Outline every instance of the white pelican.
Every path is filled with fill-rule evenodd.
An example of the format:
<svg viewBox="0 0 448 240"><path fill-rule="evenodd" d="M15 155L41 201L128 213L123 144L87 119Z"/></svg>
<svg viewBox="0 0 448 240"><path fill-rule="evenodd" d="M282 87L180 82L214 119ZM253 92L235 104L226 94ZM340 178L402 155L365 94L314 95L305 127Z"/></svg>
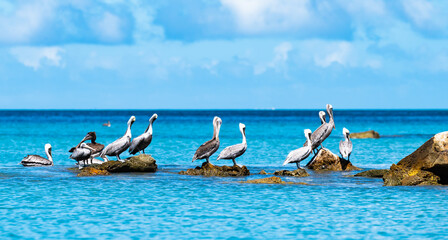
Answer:
<svg viewBox="0 0 448 240"><path fill-rule="evenodd" d="M135 116L131 116L127 124L128 126L124 136L121 137L105 147L101 153L100 156L105 162L109 161L107 157L108 156L116 156L118 161L122 161L119 156L121 153L127 150L131 143L131 138L132 136L131 131L131 127L132 125L135 121Z"/></svg>
<svg viewBox="0 0 448 240"><path fill-rule="evenodd" d="M218 157L217 160L224 159L230 159L234 162L234 166L237 166L235 159L236 158L244 154L247 148L247 145L245 133L245 125L242 123L240 123L239 126L240 131L242 135L242 143L234 145L227 147L222 151L221 152Z"/></svg>
<svg viewBox="0 0 448 240"><path fill-rule="evenodd" d="M219 147L220 142L219 141L219 135L220 127L222 123L222 121L219 117L215 116L213 120L214 131L213 134L213 138L210 140L201 145L197 150L194 155L192 161L193 162L198 159L205 159L209 164L209 157L217 151Z"/></svg>
<svg viewBox="0 0 448 240"><path fill-rule="evenodd" d="M19 163L22 164L24 166L53 166L53 159L51 153L51 146L48 142L46 145L45 143L45 152L47 156L48 159L42 157L38 155L28 155L22 159L23 160Z"/></svg>
<svg viewBox="0 0 448 240"><path fill-rule="evenodd" d="M283 164L284 165L288 164L289 163L296 163L298 169L300 169L300 162L307 158L310 154L312 152L311 143L310 145L311 130L309 129L305 129L304 132L306 139L307 143L305 146L290 152L287 157Z"/></svg>
<svg viewBox="0 0 448 240"><path fill-rule="evenodd" d="M129 148L129 153L132 154L137 154L135 153L142 151L144 155L145 154L144 149L149 146L152 140L153 129L152 126L154 121L158 118L158 114L153 114L151 118L149 120L149 124L147 128L143 134L133 139Z"/></svg>
<svg viewBox="0 0 448 240"><path fill-rule="evenodd" d="M341 140L339 144L339 150L341 155L343 159L349 160L353 147L352 143L349 136L350 134L348 129L344 128L343 129L343 134L345 138L345 140L343 141Z"/></svg>
<svg viewBox="0 0 448 240"><path fill-rule="evenodd" d="M94 151L95 153L95 149L89 146L86 143L82 142L79 146L74 149L70 157L70 158L76 160L78 163L80 169L81 167L80 161L83 161L84 163L83 165L87 165L85 161L87 160L87 164L88 164L88 160L92 158L92 155Z"/></svg>

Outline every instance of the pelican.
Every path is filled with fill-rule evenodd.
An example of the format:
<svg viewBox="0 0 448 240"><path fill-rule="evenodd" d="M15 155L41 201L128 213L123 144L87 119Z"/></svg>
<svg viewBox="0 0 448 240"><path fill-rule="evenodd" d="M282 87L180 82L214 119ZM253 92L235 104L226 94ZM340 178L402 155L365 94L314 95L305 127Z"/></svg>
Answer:
<svg viewBox="0 0 448 240"><path fill-rule="evenodd" d="M345 138L345 140L343 141L341 140L339 144L339 150L342 157L343 158L347 160L349 160L353 147L352 143L349 136L349 130L345 128L343 128L343 134Z"/></svg>
<svg viewBox="0 0 448 240"><path fill-rule="evenodd" d="M104 149L104 145L96 142L96 133L94 132L88 132L86 135L76 147L72 147L69 151L69 152L73 153L76 148L80 147L81 144L88 140L91 140L91 143L87 143L87 147L88 146L93 149L92 152L90 160L92 164L93 162L93 158L98 157L103 149Z"/></svg>
<svg viewBox="0 0 448 240"><path fill-rule="evenodd" d="M283 166L289 163L296 163L298 169L301 169L300 164L300 162L307 158L310 154L312 152L311 143L310 145L311 130L309 129L305 129L304 132L306 139L307 143L305 146L290 152L287 157L283 164Z"/></svg>
<svg viewBox="0 0 448 240"><path fill-rule="evenodd" d="M327 111L329 115L329 122L325 122L314 131L311 136L310 141L312 145L312 150L314 151L319 145L323 148L322 142L330 135L332 131L335 127L333 116L333 109L332 105L328 104L326 106ZM307 141L304 145L304 147L307 143Z"/></svg>
<svg viewBox="0 0 448 240"><path fill-rule="evenodd" d="M321 125L322 124L326 123L326 120L325 119L326 115L324 111L320 111L319 113L319 117L321 121Z"/></svg>
<svg viewBox="0 0 448 240"><path fill-rule="evenodd" d="M220 127L222 123L222 121L219 117L215 116L213 120L214 131L213 134L213 138L210 140L201 145L196 151L193 157L192 162L193 162L198 159L206 159L206 160L209 164L209 157L217 151L219 147L220 142L219 141L219 135Z"/></svg>
<svg viewBox="0 0 448 240"><path fill-rule="evenodd" d="M47 156L48 159L42 157L38 155L28 155L22 159L23 160L19 163L22 164L24 166L53 166L53 159L51 153L51 146L48 142L46 145L45 143L45 152Z"/></svg>
<svg viewBox="0 0 448 240"><path fill-rule="evenodd" d="M149 124L145 132L136 138L133 139L129 148L129 153L132 154L137 154L135 153L142 151L144 155L145 154L144 149L149 146L152 140L153 129L152 126L154 121L158 118L158 114L153 114L151 118L149 120Z"/></svg>
<svg viewBox="0 0 448 240"><path fill-rule="evenodd" d="M242 123L240 123L239 126L240 131L242 135L242 143L234 145L227 147L222 151L221 152L218 157L217 160L224 159L230 159L234 162L234 166L237 166L235 159L240 156L244 154L247 148L247 145L245 133L245 125Z"/></svg>
<svg viewBox="0 0 448 240"><path fill-rule="evenodd" d="M131 116L127 124L128 126L124 136L121 137L105 147L102 151L100 155L100 156L105 162L109 161L110 160L106 157L109 156L116 156L118 161L122 161L119 156L121 153L127 150L131 143L131 138L132 136L131 131L131 127L132 125L135 121L135 116Z"/></svg>
<svg viewBox="0 0 448 240"><path fill-rule="evenodd" d="M80 169L81 167L80 161L83 161L86 166L85 161L90 159L92 156L93 152L95 152L95 149L89 146L86 143L82 142L81 144L74 149L72 154L71 154L70 158L76 160L78 163Z"/></svg>
<svg viewBox="0 0 448 240"><path fill-rule="evenodd" d="M111 127L111 124L109 120L107 123L103 123L102 126Z"/></svg>

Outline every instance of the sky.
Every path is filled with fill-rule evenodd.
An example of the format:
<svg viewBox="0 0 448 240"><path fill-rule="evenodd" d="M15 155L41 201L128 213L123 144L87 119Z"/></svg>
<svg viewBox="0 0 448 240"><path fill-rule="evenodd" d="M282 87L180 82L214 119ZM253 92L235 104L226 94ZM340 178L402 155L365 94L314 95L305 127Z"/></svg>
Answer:
<svg viewBox="0 0 448 240"><path fill-rule="evenodd" d="M272 109L323 109L328 102L336 109L393 109L397 108L448 109L448 103L448 1L405 0L401 1L364 0L360 1L330 0L315 1L305 0L164 0L156 1L132 0L74 1L44 0L0 0L0 109Z"/></svg>

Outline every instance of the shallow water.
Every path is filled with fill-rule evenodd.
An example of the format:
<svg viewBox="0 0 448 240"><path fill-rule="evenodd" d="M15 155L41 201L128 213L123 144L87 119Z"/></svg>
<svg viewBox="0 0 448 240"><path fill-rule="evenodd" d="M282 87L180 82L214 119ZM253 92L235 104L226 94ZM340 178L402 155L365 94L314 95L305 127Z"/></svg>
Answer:
<svg viewBox="0 0 448 240"><path fill-rule="evenodd" d="M157 159L159 169L158 173L136 174L120 174L111 176L80 178L66 169L75 165L67 150L78 143L88 131L96 131L98 142L106 144L123 135L129 116L134 115L138 118L132 128L135 137L143 132L153 111L0 111L0 238L54 238L120 238L127 239L150 238L289 238L386 238L444 238L448 229L447 186L409 187L383 187L382 179L354 178L349 176L355 172L319 173L308 171L312 176L304 178L283 178L288 181L306 182L311 185L249 185L238 181L262 177L258 175L241 178L209 178L178 175L179 171L199 165L201 161L190 163L197 146L212 137L212 116L219 115L223 121L220 137L222 148L241 141L237 123L245 122L249 150L236 162L246 165L253 174L263 169L269 172L282 169L294 169L294 165L282 167L282 162L290 151L302 145L304 141L303 128L314 130L320 123L315 111L157 111L159 117L154 124L154 139L147 151ZM412 152L434 134L448 129L448 111L339 111L335 110L336 129L323 145L337 154L343 126L353 132L375 129L385 138L353 140L354 150L351 159L354 165L363 168L386 168ZM16 164L27 154L44 154L43 145L48 142L53 146L54 167L25 168ZM212 157L212 162L219 165L231 164L231 161L216 161ZM101 125L109 120L113 125L109 128Z"/></svg>

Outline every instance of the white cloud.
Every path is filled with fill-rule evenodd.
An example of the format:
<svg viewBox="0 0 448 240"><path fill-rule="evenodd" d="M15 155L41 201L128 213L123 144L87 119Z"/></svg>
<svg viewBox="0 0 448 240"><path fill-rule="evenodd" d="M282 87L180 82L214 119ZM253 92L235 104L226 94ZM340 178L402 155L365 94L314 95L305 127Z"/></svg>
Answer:
<svg viewBox="0 0 448 240"><path fill-rule="evenodd" d="M17 47L11 49L10 52L19 62L26 66L35 69L33 70L37 70L43 65L47 65L60 67L63 66L62 62L62 58L60 54L65 51L59 47Z"/></svg>
<svg viewBox="0 0 448 240"><path fill-rule="evenodd" d="M264 73L268 68L272 68L276 70L276 71L280 71L285 70L285 74L287 69L283 69L288 65L286 63L288 59L288 55L289 53L293 48L291 43L289 42L283 42L275 47L274 50L274 56L273 60L266 64L259 64L254 66L254 74L257 75Z"/></svg>
<svg viewBox="0 0 448 240"><path fill-rule="evenodd" d="M291 28L296 29L306 24L311 18L311 14L309 8L309 0L303 0L290 1L286 0L247 0L243 1L239 0L221 0L221 3L224 7L229 9L235 17L237 21L237 25L240 31L248 34L261 33L269 31L272 32L277 32L284 31Z"/></svg>
<svg viewBox="0 0 448 240"><path fill-rule="evenodd" d="M94 32L98 35L100 40L107 42L116 42L120 41L124 38L122 28L123 27L120 18L115 15L108 12L107 12L103 14L102 18L97 21L96 20L98 19L94 19L93 26Z"/></svg>

